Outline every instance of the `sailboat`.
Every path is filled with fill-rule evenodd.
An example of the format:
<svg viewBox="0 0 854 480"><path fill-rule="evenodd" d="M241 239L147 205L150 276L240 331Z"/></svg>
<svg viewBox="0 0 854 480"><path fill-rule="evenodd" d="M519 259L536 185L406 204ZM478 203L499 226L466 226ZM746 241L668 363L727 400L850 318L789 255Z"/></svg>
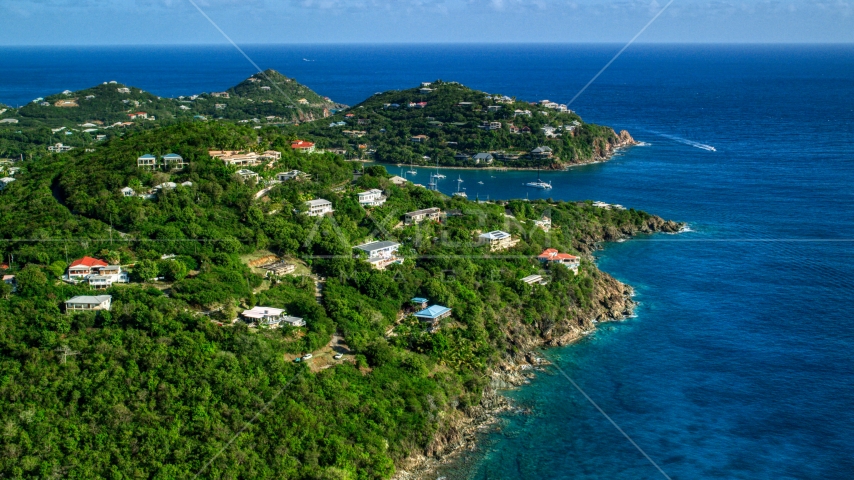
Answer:
<svg viewBox="0 0 854 480"><path fill-rule="evenodd" d="M539 166L538 169L538 176L536 182L529 182L524 185L534 188L543 189L551 189L552 187L551 182L546 183L541 180L539 172Z"/></svg>
<svg viewBox="0 0 854 480"><path fill-rule="evenodd" d="M436 173L434 176L437 180L440 179L444 179L447 177L439 172L439 162L438 157L436 163L437 169Z"/></svg>
<svg viewBox="0 0 854 480"><path fill-rule="evenodd" d="M463 181L458 175L458 181L457 179L458 184L457 191L452 195L458 197L467 198L467 194L463 191L460 190L461 184Z"/></svg>
<svg viewBox="0 0 854 480"><path fill-rule="evenodd" d="M410 164L410 170L407 171L408 174L415 175L417 174L417 171L415 171L411 159Z"/></svg>

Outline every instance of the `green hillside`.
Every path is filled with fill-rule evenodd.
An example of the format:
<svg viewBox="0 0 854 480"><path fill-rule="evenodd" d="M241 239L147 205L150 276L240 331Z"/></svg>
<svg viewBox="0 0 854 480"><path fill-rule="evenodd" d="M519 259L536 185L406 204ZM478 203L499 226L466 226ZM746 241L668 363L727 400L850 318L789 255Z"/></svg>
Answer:
<svg viewBox="0 0 854 480"><path fill-rule="evenodd" d="M14 260L5 274L17 275L17 292L0 282L0 424L4 430L0 476L11 478L191 478L201 471L201 478L389 478L407 456L434 450L436 435L454 435L461 419L480 408L492 372L507 361L524 361L523 345L537 344L621 314L624 288L585 258L577 275L562 266L543 266L534 258L547 246L584 255L600 240L679 226L638 211L595 208L588 203L538 201L479 204L409 185L396 186L382 167L371 167L354 181L351 165L335 154L300 154L289 149L293 133L226 122L197 122L155 127L104 140L93 152L80 149L18 164L23 171L0 194L0 256ZM96 292L112 295L112 311L65 314L60 305L71 296L93 294L88 287L59 281L69 262L88 254L129 268L134 283ZM283 155L272 167L252 167L262 181L242 180L235 168L208 156L208 149L277 150ZM305 328L251 329L241 322L229 324L239 311L257 305L281 308L306 320ZM379 272L354 255L352 247L372 239L399 240L404 263ZM312 274L269 281L247 264L247 257L272 254L295 261ZM415 295L452 308L452 316L432 333L411 316L397 322ZM322 350L337 331L346 343L349 355L324 370L313 362L292 363L294 355ZM190 163L183 171L142 171L135 166L138 155L180 153ZM505 228L520 241L507 255L475 245L476 232ZM398 227L404 212L434 206L452 214L444 222ZM329 218L302 215L306 199L328 198L336 212ZM365 210L357 201L356 192L379 187L389 200L382 206ZM179 185L148 198L122 196L120 189L130 186L137 195L169 180ZM308 180L266 184L277 172L296 169L312 175ZM519 279L536 272L549 278L549 288L527 285ZM531 221L550 215L554 227L548 234ZM319 302L315 297L315 276L326 278Z"/></svg>
<svg viewBox="0 0 854 480"><path fill-rule="evenodd" d="M372 152L372 158L380 162L425 164L430 163L451 166L486 166L486 163L458 156L491 153L496 166L560 168L568 164L585 163L606 157L619 145L630 140L627 134L619 136L610 128L584 123L576 113L473 90L455 82L435 81L427 87L377 94L348 110L340 112L328 119L301 126L298 131L315 139L323 146L346 149L352 155L362 156ZM553 152L552 158L535 158L529 153L537 147L549 147ZM543 127L553 127L553 135L547 136ZM412 137L427 136L416 142Z"/></svg>
<svg viewBox="0 0 854 480"><path fill-rule="evenodd" d="M258 127L272 125L279 126L321 118L344 106L320 96L303 85L271 69L261 74L256 74L234 87L225 91L229 96L214 96L223 92L211 92L173 99L159 97L134 87L118 83L105 83L85 90L51 95L28 104L16 110L6 107L7 111L0 115L0 156L44 155L48 146L60 143L77 148L97 146L99 134L109 138L121 136L127 132L151 129L180 122L222 120L246 123ZM17 123L2 123L3 118L15 119Z"/></svg>

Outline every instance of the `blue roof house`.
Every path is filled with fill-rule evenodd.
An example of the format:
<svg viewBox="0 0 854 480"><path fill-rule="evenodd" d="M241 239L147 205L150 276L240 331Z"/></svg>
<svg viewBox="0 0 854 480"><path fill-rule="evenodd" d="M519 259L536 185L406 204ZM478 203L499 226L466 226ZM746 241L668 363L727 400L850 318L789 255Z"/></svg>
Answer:
<svg viewBox="0 0 854 480"><path fill-rule="evenodd" d="M434 305L413 314L415 317L421 320L431 322L436 322L451 315L452 309L439 305Z"/></svg>

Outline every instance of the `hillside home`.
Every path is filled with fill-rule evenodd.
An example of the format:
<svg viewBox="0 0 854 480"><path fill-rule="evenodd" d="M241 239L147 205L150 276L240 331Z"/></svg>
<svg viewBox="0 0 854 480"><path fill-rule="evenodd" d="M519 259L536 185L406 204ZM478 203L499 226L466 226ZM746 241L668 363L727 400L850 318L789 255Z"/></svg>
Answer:
<svg viewBox="0 0 854 480"><path fill-rule="evenodd" d="M307 99L303 98L302 98L297 101L297 102L302 105L309 105L310 102Z"/></svg>
<svg viewBox="0 0 854 480"><path fill-rule="evenodd" d="M134 113L128 114L128 116L131 120L138 119L147 119L148 117L147 113L145 112L136 112Z"/></svg>
<svg viewBox="0 0 854 480"><path fill-rule="evenodd" d="M259 179L259 175L255 172L247 169L241 169L236 172L237 176L238 174L242 179L247 180L253 179L257 181Z"/></svg>
<svg viewBox="0 0 854 480"><path fill-rule="evenodd" d="M226 98L226 99L230 98L230 96L228 92L212 92L211 95L212 97L221 98Z"/></svg>
<svg viewBox="0 0 854 480"><path fill-rule="evenodd" d="M420 320L434 324L434 325L441 320L450 316L452 312L452 309L439 305L434 305L415 313L414 316Z"/></svg>
<svg viewBox="0 0 854 480"><path fill-rule="evenodd" d="M286 262L282 261L262 266L261 268L267 271L267 276L274 275L278 276L282 275L286 275L294 272L297 266Z"/></svg>
<svg viewBox="0 0 854 480"><path fill-rule="evenodd" d="M98 273L90 275L86 278L91 288L99 288L103 289L111 287L114 283L128 283L130 279L126 271L125 273L119 265L111 265L100 269Z"/></svg>
<svg viewBox="0 0 854 480"><path fill-rule="evenodd" d="M493 231L478 235L478 245L488 245L491 251L493 252L510 248L516 245L520 241L516 238L515 241L509 233L501 231Z"/></svg>
<svg viewBox="0 0 854 480"><path fill-rule="evenodd" d="M120 93L128 94L130 93L130 89L126 87L119 87L121 88L117 88L117 92Z"/></svg>
<svg viewBox="0 0 854 480"><path fill-rule="evenodd" d="M97 296L76 296L64 302L66 313L70 313L84 311L93 311L104 310L109 311L111 307L111 295L99 295Z"/></svg>
<svg viewBox="0 0 854 480"><path fill-rule="evenodd" d="M548 217L543 216L540 220L534 220L534 225L539 228L546 232L549 232L551 228L551 219Z"/></svg>
<svg viewBox="0 0 854 480"><path fill-rule="evenodd" d="M428 141L429 137L426 135L421 134L423 135L417 135L410 138L411 142L416 143L424 143Z"/></svg>
<svg viewBox="0 0 854 480"><path fill-rule="evenodd" d="M282 155L281 152L272 150L267 150L265 151L259 155L259 158L263 159L272 160L280 160Z"/></svg>
<svg viewBox="0 0 854 480"><path fill-rule="evenodd" d="M63 108L67 108L78 107L77 99L75 97L74 99L70 99L60 100L54 103L54 106Z"/></svg>
<svg viewBox="0 0 854 480"><path fill-rule="evenodd" d="M371 206L371 207L380 206L384 204L387 198L383 195L383 191L378 189L372 189L367 191L358 193L358 200L360 204L364 207Z"/></svg>
<svg viewBox="0 0 854 480"><path fill-rule="evenodd" d="M0 190L1 190L5 189L8 185L15 181L15 178L9 177L2 177L4 178L0 178Z"/></svg>
<svg viewBox="0 0 854 480"><path fill-rule="evenodd" d="M530 151L530 155L535 158L552 158L553 152L551 148L547 146L541 146L543 147L538 147Z"/></svg>
<svg viewBox="0 0 854 480"><path fill-rule="evenodd" d="M139 157L137 161L138 168L142 168L152 170L157 168L158 164L157 158L151 154L146 154Z"/></svg>
<svg viewBox="0 0 854 480"><path fill-rule="evenodd" d="M474 155L473 159L476 164L484 163L489 164L493 163L494 159L493 155L489 153L479 153Z"/></svg>
<svg viewBox="0 0 854 480"><path fill-rule="evenodd" d="M313 216L313 217L332 214L334 211L332 207L332 203L330 201L323 199L316 199L305 202L309 210L305 213L309 216Z"/></svg>
<svg viewBox="0 0 854 480"><path fill-rule="evenodd" d="M491 105L487 107L487 111L490 112L497 112L501 110L502 106L498 105Z"/></svg>
<svg viewBox="0 0 854 480"><path fill-rule="evenodd" d="M390 182L398 186L402 186L409 182L409 181L399 176L392 176L389 180L391 181Z"/></svg>
<svg viewBox="0 0 854 480"><path fill-rule="evenodd" d="M133 188L129 187L125 187L119 190L124 197L131 197L135 196L135 192Z"/></svg>
<svg viewBox="0 0 854 480"><path fill-rule="evenodd" d="M374 269L383 270L389 265L396 263L402 264L404 259L397 257L396 253L401 245L399 243L390 241L376 241L353 247L355 249L368 253L367 261Z"/></svg>
<svg viewBox="0 0 854 480"><path fill-rule="evenodd" d="M287 172L281 172L276 175L276 179L280 182L291 180L296 180L307 177L308 175L298 170L292 170Z"/></svg>
<svg viewBox="0 0 854 480"><path fill-rule="evenodd" d="M420 94L429 94L433 92L433 89L425 87L423 89L422 87L419 91Z"/></svg>
<svg viewBox="0 0 854 480"><path fill-rule="evenodd" d="M73 278L82 279L92 274L96 274L100 272L101 268L107 267L108 263L92 257L84 256L83 258L73 261L69 267L68 266L67 274L69 278Z"/></svg>
<svg viewBox="0 0 854 480"><path fill-rule="evenodd" d="M546 264L560 264L572 270L577 273L580 262L580 258L576 256L564 253L560 253L557 249L550 248L543 251L538 257L539 261Z"/></svg>
<svg viewBox="0 0 854 480"><path fill-rule="evenodd" d="M17 285L16 276L14 275L3 275L2 277L2 281L7 284L10 285L11 289L11 293L15 293L17 290Z"/></svg>
<svg viewBox="0 0 854 480"><path fill-rule="evenodd" d="M161 163L164 168L168 170L179 170L184 168L189 163L184 160L182 156L172 153L170 153L161 157Z"/></svg>
<svg viewBox="0 0 854 480"><path fill-rule="evenodd" d="M240 315L248 322L256 324L260 326L266 326L272 328L276 328L286 324L296 327L305 326L305 322L302 318L289 316L286 314L285 310L271 307L257 306L251 309L243 311Z"/></svg>
<svg viewBox="0 0 854 480"><path fill-rule="evenodd" d="M220 158L226 165L241 166L258 166L261 162L261 158L257 153L253 152L228 151L210 150L209 155L213 158Z"/></svg>
<svg viewBox="0 0 854 480"><path fill-rule="evenodd" d="M48 151L55 153L60 153L69 151L73 149L75 147L67 146L61 143L57 143L57 144L48 147Z"/></svg>
<svg viewBox="0 0 854 480"><path fill-rule="evenodd" d="M307 153L309 154L315 152L315 144L311 142L300 140L298 140L291 143L291 148L296 151L303 153Z"/></svg>
<svg viewBox="0 0 854 480"><path fill-rule="evenodd" d="M440 209L436 207L424 209L406 213L404 216L404 221L405 225L413 225L418 224L424 221L441 221L442 213Z"/></svg>
<svg viewBox="0 0 854 480"><path fill-rule="evenodd" d="M543 285L547 284L547 282L542 275L535 274L524 277L520 280L528 285L532 285L536 284Z"/></svg>

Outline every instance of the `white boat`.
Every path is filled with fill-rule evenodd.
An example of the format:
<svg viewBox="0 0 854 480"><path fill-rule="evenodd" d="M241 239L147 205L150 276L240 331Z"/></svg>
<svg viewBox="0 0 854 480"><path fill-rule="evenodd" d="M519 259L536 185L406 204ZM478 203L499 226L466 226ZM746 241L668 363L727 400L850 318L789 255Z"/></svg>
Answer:
<svg viewBox="0 0 854 480"><path fill-rule="evenodd" d="M479 181L478 184L482 185L485 183L483 181Z"/></svg>
<svg viewBox="0 0 854 480"><path fill-rule="evenodd" d="M411 160L410 165L410 170L407 171L407 173L413 175L417 175L417 171L415 171Z"/></svg>
<svg viewBox="0 0 854 480"><path fill-rule="evenodd" d="M433 176L437 179L444 179L447 177L439 172L438 167L439 169L438 157L436 162L437 166L437 170L435 175Z"/></svg>
<svg viewBox="0 0 854 480"><path fill-rule="evenodd" d="M536 181L526 183L525 185L529 187L541 189L551 189L552 187L551 182L543 182L540 178L539 171L539 167L538 169L538 177Z"/></svg>
<svg viewBox="0 0 854 480"><path fill-rule="evenodd" d="M463 191L460 190L461 184L463 181L458 175L458 181L457 179L458 185L457 192L453 193L453 196L465 198L467 198L467 194Z"/></svg>

